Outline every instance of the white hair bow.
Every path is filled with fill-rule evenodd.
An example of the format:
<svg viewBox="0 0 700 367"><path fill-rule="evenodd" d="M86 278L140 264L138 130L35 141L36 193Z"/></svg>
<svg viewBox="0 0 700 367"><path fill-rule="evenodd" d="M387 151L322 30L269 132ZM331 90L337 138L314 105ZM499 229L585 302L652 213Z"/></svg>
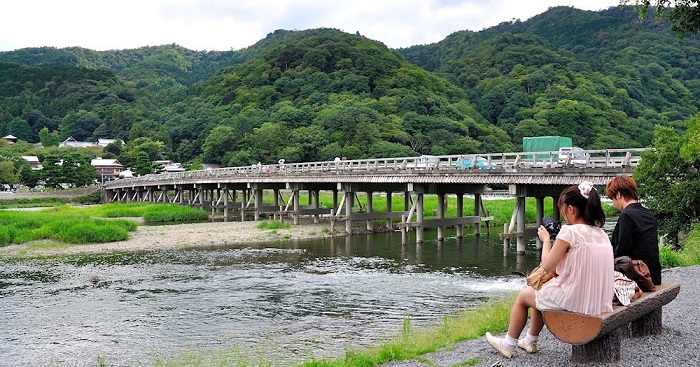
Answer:
<svg viewBox="0 0 700 367"><path fill-rule="evenodd" d="M582 181L578 186L578 188L582 196L588 199L590 194L591 190L595 190L592 183L587 181Z"/></svg>

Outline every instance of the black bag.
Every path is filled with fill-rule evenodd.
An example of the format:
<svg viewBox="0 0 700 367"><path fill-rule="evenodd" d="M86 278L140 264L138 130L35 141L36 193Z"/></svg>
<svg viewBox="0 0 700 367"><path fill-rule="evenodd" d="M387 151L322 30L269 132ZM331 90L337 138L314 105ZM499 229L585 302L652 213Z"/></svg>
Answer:
<svg viewBox="0 0 700 367"><path fill-rule="evenodd" d="M645 292L655 291L656 287L652 281L648 267L642 260L633 260L628 256L622 256L614 259L614 264L615 270L620 272L630 279L635 281L641 290Z"/></svg>

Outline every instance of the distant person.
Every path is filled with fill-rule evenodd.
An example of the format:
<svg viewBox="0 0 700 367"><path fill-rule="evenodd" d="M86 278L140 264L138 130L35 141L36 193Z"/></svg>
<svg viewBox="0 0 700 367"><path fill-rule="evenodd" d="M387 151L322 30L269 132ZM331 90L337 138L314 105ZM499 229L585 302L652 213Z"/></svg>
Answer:
<svg viewBox="0 0 700 367"><path fill-rule="evenodd" d="M614 206L621 212L613 232L611 241L613 247L614 257L627 256L634 260L642 260L648 266L653 283L657 285L661 284L661 267L659 255L657 222L653 213L638 202L638 193L635 181L630 176L621 176L611 179L606 186L606 196L612 200Z"/></svg>
<svg viewBox="0 0 700 367"><path fill-rule="evenodd" d="M279 159L278 162L279 167L280 171L283 171L284 169L285 159L281 158L283 159Z"/></svg>
<svg viewBox="0 0 700 367"><path fill-rule="evenodd" d="M339 167L341 162L341 158L337 156L334 159L335 169L337 170Z"/></svg>
<svg viewBox="0 0 700 367"><path fill-rule="evenodd" d="M538 236L542 241L541 267L550 272L556 271L558 276L544 283L538 291L529 286L519 292L511 312L507 335L503 338L494 337L487 331L486 336L488 343L504 357L511 358L517 346L529 353L537 353L537 339L544 325L542 310L565 310L590 315L596 315L612 311L612 297L614 292L612 247L608 235L602 230L605 220L605 215L601 206L599 195L591 183L585 181L577 186L571 186L564 190L558 198L557 205L565 221L555 239L554 244L550 245L551 236L544 226L538 227ZM523 339L518 339L527 322L529 308L532 309L530 327Z"/></svg>

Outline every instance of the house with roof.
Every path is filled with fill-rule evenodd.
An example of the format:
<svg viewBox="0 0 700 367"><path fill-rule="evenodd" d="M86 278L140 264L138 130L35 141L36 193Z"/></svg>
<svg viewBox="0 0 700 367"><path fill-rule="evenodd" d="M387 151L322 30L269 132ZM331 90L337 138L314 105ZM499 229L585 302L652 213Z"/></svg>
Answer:
<svg viewBox="0 0 700 367"><path fill-rule="evenodd" d="M20 156L29 163L33 171L34 170L40 170L43 168L40 161L39 160L38 156Z"/></svg>
<svg viewBox="0 0 700 367"><path fill-rule="evenodd" d="M1 138L4 139L10 144L13 144L17 142L18 138L12 135L9 134Z"/></svg>
<svg viewBox="0 0 700 367"><path fill-rule="evenodd" d="M112 139L102 138L98 138L96 145L104 147L112 143L114 143L119 139ZM120 139L122 147L124 145L125 145L124 141L121 141Z"/></svg>
<svg viewBox="0 0 700 367"><path fill-rule="evenodd" d="M122 171L124 171L125 166L115 159L104 159L100 157L91 160L91 165L95 168L98 175L102 178L102 182L111 180L119 178Z"/></svg>
<svg viewBox="0 0 700 367"><path fill-rule="evenodd" d="M59 147L77 147L81 148L86 147L92 147L97 145L95 143L89 142L79 141L74 138L71 136L64 140L63 142L59 143Z"/></svg>
<svg viewBox="0 0 700 367"><path fill-rule="evenodd" d="M182 166L182 164L181 163L173 162L170 160L157 160L152 162L155 166L161 166L161 172L168 173L179 172L183 172L187 170Z"/></svg>

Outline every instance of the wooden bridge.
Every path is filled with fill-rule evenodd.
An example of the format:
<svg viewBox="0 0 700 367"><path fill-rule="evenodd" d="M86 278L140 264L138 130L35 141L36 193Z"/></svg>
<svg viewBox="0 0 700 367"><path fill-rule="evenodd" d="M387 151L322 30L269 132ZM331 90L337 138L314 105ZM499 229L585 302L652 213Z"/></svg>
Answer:
<svg viewBox="0 0 700 367"><path fill-rule="evenodd" d="M491 219L484 209L482 197L492 185L508 186L510 195L517 198L512 217L502 236L507 247L511 237L517 237L517 252L524 252L526 231L525 220L525 197L536 197L538 226L544 213L544 197L556 198L565 187L587 180L602 188L612 177L632 174L640 159L643 148L627 149L588 150L573 160L569 157L560 158L558 152L528 152L473 155L428 156L316 162L264 165L260 164L249 166L149 175L106 182L103 187L103 200L108 201L140 201L176 203L210 209L213 215L223 215L224 221L236 217L243 221L248 216L257 221L264 215L279 216L290 215L297 225L301 216L311 216L316 223L321 216L330 218L332 230L337 222L344 221L346 233L353 234L353 222L365 222L367 231L374 231L375 221L385 221L388 229L396 225L405 235L409 228L415 228L417 243L424 242L424 228L438 228L438 240L444 239L444 227L457 227L457 236L462 237L464 224L473 224L475 234L480 235L482 221L487 223ZM438 196L437 219L424 219L423 196L427 194ZM456 217L446 218L446 195L456 195ZM333 208L320 208L319 191L331 191L333 196ZM386 211L375 210L372 199L375 193L386 194ZM463 209L464 195L474 195L474 215L465 216ZM404 211L391 211L394 193L403 194ZM367 200L363 210L355 210L356 194L365 192ZM308 192L308 205L300 205L302 192ZM558 209L553 207L554 217L558 219ZM290 193L285 201L281 192ZM265 193L272 196L264 200Z"/></svg>

